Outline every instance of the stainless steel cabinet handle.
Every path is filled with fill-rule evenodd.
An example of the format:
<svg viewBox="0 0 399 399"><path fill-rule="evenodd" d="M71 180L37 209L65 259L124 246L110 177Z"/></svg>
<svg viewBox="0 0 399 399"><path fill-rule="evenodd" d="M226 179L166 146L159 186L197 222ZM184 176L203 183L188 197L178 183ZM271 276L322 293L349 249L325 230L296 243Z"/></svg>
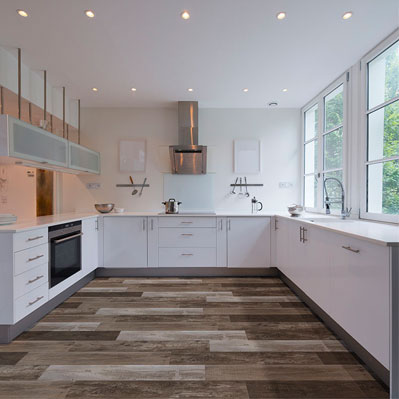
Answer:
<svg viewBox="0 0 399 399"><path fill-rule="evenodd" d="M358 253L361 251L357 249L357 250L352 248L349 246L342 246L343 249L356 253Z"/></svg>
<svg viewBox="0 0 399 399"><path fill-rule="evenodd" d="M304 242L302 240L302 229L304 228L300 227L300 242Z"/></svg>
<svg viewBox="0 0 399 399"><path fill-rule="evenodd" d="M302 238L302 242L305 243L307 240L308 242L308 240L305 235L306 232L307 234L307 229L305 228L303 228Z"/></svg>
<svg viewBox="0 0 399 399"><path fill-rule="evenodd" d="M56 244L61 243L66 241L71 240L78 237L83 236L83 233L79 233L68 237L52 241Z"/></svg>
<svg viewBox="0 0 399 399"><path fill-rule="evenodd" d="M180 223L185 224L191 224L194 222L190 221L183 221Z"/></svg>
<svg viewBox="0 0 399 399"><path fill-rule="evenodd" d="M27 241L34 241L45 237L43 236L36 236L38 237L28 238Z"/></svg>
<svg viewBox="0 0 399 399"><path fill-rule="evenodd" d="M231 228L231 221L229 218L228 223L228 229L230 232Z"/></svg>
<svg viewBox="0 0 399 399"><path fill-rule="evenodd" d="M28 262L30 262L38 259L44 257L44 255L38 255L38 256L31 258L28 259Z"/></svg>
<svg viewBox="0 0 399 399"><path fill-rule="evenodd" d="M144 232L145 230L145 219L143 219L142 224L142 228Z"/></svg>
<svg viewBox="0 0 399 399"><path fill-rule="evenodd" d="M95 222L95 230L97 230L98 232L99 228L98 219L96 219Z"/></svg>
<svg viewBox="0 0 399 399"><path fill-rule="evenodd" d="M276 230L278 230L278 226L277 225L278 221L279 220L275 219L274 228Z"/></svg>
<svg viewBox="0 0 399 399"><path fill-rule="evenodd" d="M220 230L223 231L223 221L221 218L220 223Z"/></svg>
<svg viewBox="0 0 399 399"><path fill-rule="evenodd" d="M39 296L41 297L37 297L36 300L32 301L34 302L29 302L28 306L31 306L37 302L44 298L44 296Z"/></svg>
<svg viewBox="0 0 399 399"><path fill-rule="evenodd" d="M44 275L39 275L41 276L38 276L35 278L31 280L28 280L28 283L26 284L30 284L35 282L40 279L44 277Z"/></svg>
<svg viewBox="0 0 399 399"><path fill-rule="evenodd" d="M155 220L151 219L151 230L154 230L154 221Z"/></svg>
<svg viewBox="0 0 399 399"><path fill-rule="evenodd" d="M180 255L184 256L193 256L193 254L189 253L184 253Z"/></svg>
<svg viewBox="0 0 399 399"><path fill-rule="evenodd" d="M180 234L183 236L193 236L193 234L185 233Z"/></svg>

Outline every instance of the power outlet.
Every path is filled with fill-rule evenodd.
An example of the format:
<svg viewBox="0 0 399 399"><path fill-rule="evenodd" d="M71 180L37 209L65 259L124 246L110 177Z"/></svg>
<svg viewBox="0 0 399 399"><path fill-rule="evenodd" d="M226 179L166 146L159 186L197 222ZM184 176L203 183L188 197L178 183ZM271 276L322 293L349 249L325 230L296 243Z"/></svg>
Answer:
<svg viewBox="0 0 399 399"><path fill-rule="evenodd" d="M87 189L92 190L97 190L101 188L101 184L99 183L87 183L86 186Z"/></svg>
<svg viewBox="0 0 399 399"><path fill-rule="evenodd" d="M279 182L279 188L282 189L288 189L293 187L293 184L290 182Z"/></svg>

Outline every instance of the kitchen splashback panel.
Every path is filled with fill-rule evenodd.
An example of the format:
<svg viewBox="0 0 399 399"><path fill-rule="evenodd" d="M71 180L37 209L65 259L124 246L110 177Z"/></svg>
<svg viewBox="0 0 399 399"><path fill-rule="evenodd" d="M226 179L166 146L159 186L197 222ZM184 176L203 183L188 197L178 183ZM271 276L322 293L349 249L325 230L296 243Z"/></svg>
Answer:
<svg viewBox="0 0 399 399"><path fill-rule="evenodd" d="M214 201L214 175L184 175L164 174L164 200L168 200L170 198L174 198L182 203L179 208L180 212L213 212L215 208Z"/></svg>

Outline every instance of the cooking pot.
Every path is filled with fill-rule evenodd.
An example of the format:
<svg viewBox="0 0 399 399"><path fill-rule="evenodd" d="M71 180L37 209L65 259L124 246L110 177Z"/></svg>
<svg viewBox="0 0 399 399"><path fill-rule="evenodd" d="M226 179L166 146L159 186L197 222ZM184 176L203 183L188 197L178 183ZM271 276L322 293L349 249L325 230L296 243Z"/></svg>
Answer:
<svg viewBox="0 0 399 399"><path fill-rule="evenodd" d="M167 201L161 203L165 206L165 213L168 214L177 214L179 210L179 205L182 203L177 201L173 198L171 198Z"/></svg>

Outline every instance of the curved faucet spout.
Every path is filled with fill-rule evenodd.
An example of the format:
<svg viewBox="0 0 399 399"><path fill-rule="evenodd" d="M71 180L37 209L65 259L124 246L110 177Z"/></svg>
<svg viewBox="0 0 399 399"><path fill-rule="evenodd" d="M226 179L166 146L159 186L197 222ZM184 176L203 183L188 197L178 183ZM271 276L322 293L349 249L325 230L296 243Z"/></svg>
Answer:
<svg viewBox="0 0 399 399"><path fill-rule="evenodd" d="M349 211L345 210L345 192L344 187L342 183L339 179L333 177L329 177L324 179L324 189L326 196L325 200L326 206L326 213L330 215L330 204L334 203L329 198L329 196L326 185L326 182L330 180L334 181L338 183L341 189L341 201L337 203L341 203L341 218L344 219L348 216L349 216Z"/></svg>

